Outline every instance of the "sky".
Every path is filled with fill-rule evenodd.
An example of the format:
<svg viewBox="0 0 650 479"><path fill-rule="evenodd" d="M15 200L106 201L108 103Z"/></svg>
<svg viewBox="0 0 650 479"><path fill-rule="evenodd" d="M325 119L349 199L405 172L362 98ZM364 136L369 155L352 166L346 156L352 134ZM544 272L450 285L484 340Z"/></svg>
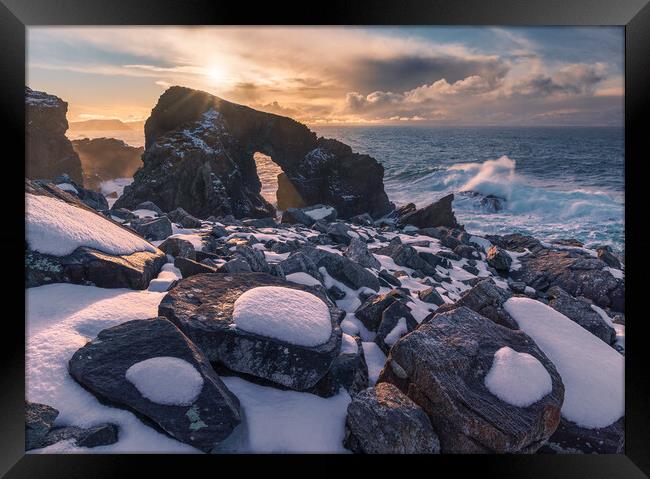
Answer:
<svg viewBox="0 0 650 479"><path fill-rule="evenodd" d="M624 81L624 29L619 27L185 27L28 27L27 85L58 96L69 103L68 121L107 118L134 121L147 119L159 96L171 85L180 85L207 91L224 99L269 112L291 117L308 124L509 125L544 126L548 125L623 126Z"/></svg>

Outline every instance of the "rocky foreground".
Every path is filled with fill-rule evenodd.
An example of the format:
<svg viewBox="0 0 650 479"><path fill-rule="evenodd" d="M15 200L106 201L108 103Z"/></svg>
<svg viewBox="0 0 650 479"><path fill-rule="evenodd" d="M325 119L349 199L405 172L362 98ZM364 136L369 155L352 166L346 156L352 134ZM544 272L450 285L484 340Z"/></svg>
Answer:
<svg viewBox="0 0 650 479"><path fill-rule="evenodd" d="M28 384L27 449L49 451L64 443L83 448L143 450L133 437L151 429L202 452L304 450L297 445L276 446L259 438L287 413L286 404L307 408L308 420L333 429L329 445L309 443L310 435L322 434L318 425L301 438L312 453L345 450L360 453L440 453L623 452L624 281L621 260L607 247L589 251L573 240L550 244L522 235L478 237L464 230L453 215L451 196L420 210L410 205L378 219L366 214L339 219L337 208L324 204L286 210L281 217L238 219L231 215L197 218L182 208L167 208L150 201L136 204L133 192L113 208L89 206L80 196L79 185L63 189L51 182L26 181L27 211L26 286L31 294L67 284L103 295L101 288L123 288L111 303L114 311L98 311L81 322L67 312L60 324L67 322L83 337L57 334L48 345L32 337L28 342ZM131 289L158 311L138 319L127 320ZM93 395L113 411L128 410L135 419L96 408ZM75 411L68 407L72 396L84 399ZM55 351L61 366L53 367Z"/></svg>

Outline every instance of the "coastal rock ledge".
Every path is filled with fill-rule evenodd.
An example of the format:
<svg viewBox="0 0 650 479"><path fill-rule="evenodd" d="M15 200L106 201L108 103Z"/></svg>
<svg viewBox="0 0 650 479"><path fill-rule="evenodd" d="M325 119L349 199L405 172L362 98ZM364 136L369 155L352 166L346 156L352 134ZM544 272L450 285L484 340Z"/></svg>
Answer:
<svg viewBox="0 0 650 479"><path fill-rule="evenodd" d="M115 204L115 208L134 209L137 204L149 199L168 212L179 207L200 218L206 218L210 215L261 218L275 215L274 207L260 195L261 186L253 156L257 151L269 156L285 173L278 194L285 207L299 207L321 203L335 207L342 219L368 212L374 217L382 216L393 209L384 190L382 166L371 156L354 153L348 145L332 139L320 138L304 125L290 118L262 112L218 98L205 92L175 86L168 89L160 98L145 125L145 149L142 168L134 175L134 181Z"/></svg>

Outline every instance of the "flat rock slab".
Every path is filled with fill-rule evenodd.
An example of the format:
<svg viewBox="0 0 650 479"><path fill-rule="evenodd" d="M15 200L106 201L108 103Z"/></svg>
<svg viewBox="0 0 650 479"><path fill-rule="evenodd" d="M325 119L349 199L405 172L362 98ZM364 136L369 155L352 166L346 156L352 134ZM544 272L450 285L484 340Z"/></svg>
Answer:
<svg viewBox="0 0 650 479"><path fill-rule="evenodd" d="M145 251L121 256L112 255L87 247L80 247L71 254L63 257L47 255L31 250L26 251L25 261L26 269L25 275L26 287L33 287L53 283L93 284L103 288L128 288L140 290L147 288L151 280L155 278L162 267L166 262L166 256L160 249L154 253Z"/></svg>
<svg viewBox="0 0 650 479"><path fill-rule="evenodd" d="M525 333L500 326L466 307L461 307L438 315L398 341L391 349L386 365L380 374L378 382L392 382L426 411L440 439L443 453L500 453L533 452L543 445L555 430L560 420L560 411L564 396L564 385L553 364ZM492 365L495 352L506 345L517 352L530 354L542 364L551 377L552 391L528 407L518 407L503 401L491 393L485 385L485 378Z"/></svg>
<svg viewBox="0 0 650 479"><path fill-rule="evenodd" d="M76 352L69 361L69 371L72 377L84 387L104 401L125 407L150 420L171 436L206 452L210 451L221 441L228 437L241 420L239 401L227 388L212 368L207 358L171 322L163 317L144 320L135 320L101 331L97 337ZM133 383L126 379L126 372L134 365L143 361L161 357L179 358L195 368L203 381L201 389L191 402L184 405L162 404L146 398Z"/></svg>
<svg viewBox="0 0 650 479"><path fill-rule="evenodd" d="M346 431L345 446L354 452L372 454L431 454L440 452L440 443L425 412L395 386L389 383L381 383L373 388L369 388L355 396L349 406L346 422Z"/></svg>
<svg viewBox="0 0 650 479"><path fill-rule="evenodd" d="M220 363L232 371L255 376L297 390L305 390L310 388L326 375L333 361L339 354L341 346L341 331L339 325L344 313L333 304L321 290L283 280L265 273L216 273L196 275L182 280L163 299L159 307L159 314L170 319L198 346L211 361ZM246 291L261 286L276 286L309 292L323 301L328 307L333 331L328 341L318 346L302 346L238 329L233 318L234 302Z"/></svg>

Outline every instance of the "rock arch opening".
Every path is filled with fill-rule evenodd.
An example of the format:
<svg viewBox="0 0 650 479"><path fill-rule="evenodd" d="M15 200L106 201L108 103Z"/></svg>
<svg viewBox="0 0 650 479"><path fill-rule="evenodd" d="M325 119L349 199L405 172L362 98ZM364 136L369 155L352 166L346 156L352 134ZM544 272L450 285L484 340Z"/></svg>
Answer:
<svg viewBox="0 0 650 479"><path fill-rule="evenodd" d="M257 175L261 185L260 195L280 212L292 207L296 207L301 208L307 206L307 204L288 178L281 167L269 155L256 151L253 155Z"/></svg>

